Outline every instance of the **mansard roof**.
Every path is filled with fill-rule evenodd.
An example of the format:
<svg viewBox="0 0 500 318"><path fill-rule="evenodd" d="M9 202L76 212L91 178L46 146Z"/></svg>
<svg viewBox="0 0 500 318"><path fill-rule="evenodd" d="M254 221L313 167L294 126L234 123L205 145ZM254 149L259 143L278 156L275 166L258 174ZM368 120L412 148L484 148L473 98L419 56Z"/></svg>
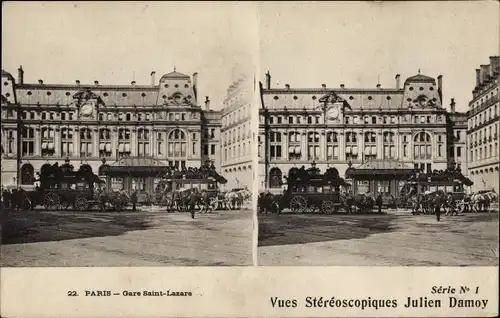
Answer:
<svg viewBox="0 0 500 318"><path fill-rule="evenodd" d="M425 75L419 74L414 76L413 76L406 79L405 83L408 82L428 82L435 83L435 79L431 77Z"/></svg>
<svg viewBox="0 0 500 318"><path fill-rule="evenodd" d="M176 71L174 70L175 71L166 74L162 76L162 78L177 79L190 79L190 76Z"/></svg>

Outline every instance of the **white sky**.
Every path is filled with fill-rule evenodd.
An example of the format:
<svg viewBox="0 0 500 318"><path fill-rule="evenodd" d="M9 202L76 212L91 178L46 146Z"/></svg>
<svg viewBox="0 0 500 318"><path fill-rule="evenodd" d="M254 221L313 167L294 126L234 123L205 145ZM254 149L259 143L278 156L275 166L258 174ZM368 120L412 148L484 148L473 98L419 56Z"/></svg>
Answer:
<svg viewBox="0 0 500 318"><path fill-rule="evenodd" d="M499 3L494 1L474 2L387 2L340 3L327 2L309 3L289 3L285 2L265 3L260 4L260 79L264 82L264 71L271 70L272 86L289 84L293 87L320 87L323 82L329 87L338 87L342 82L347 87L368 88L375 87L379 76L382 87L395 87L395 74L401 74L402 82L408 77L415 75L421 68L421 73L433 77L443 74L443 104L447 107L452 96L457 103L457 110L465 111L472 96L471 92L475 85L475 70L481 64L489 64L489 56L499 55Z"/></svg>
<svg viewBox="0 0 500 318"><path fill-rule="evenodd" d="M9 71L17 80L17 68L22 64L25 71L25 82L36 83L39 78L51 84L73 83L77 79L86 84L93 84L96 79L102 84L130 84L135 70L135 79L138 85L150 85L150 71L156 70L156 81L164 74L172 71L176 65L177 71L191 76L194 72L198 72L199 97L198 104L203 104L204 96L209 95L212 101L210 106L216 109L221 108L228 86L232 83L233 67L239 63L238 69L248 70L257 54L258 43L256 5L251 3L154 3L106 2L94 3L76 2L72 3L2 2L2 69Z"/></svg>

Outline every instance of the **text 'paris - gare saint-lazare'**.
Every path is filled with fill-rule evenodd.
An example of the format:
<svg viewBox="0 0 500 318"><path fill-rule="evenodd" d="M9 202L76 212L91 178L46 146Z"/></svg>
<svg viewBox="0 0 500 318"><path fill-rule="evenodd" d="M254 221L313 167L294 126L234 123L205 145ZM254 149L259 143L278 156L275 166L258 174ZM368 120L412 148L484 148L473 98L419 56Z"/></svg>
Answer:
<svg viewBox="0 0 500 318"><path fill-rule="evenodd" d="M379 299L370 297L359 299L344 299L333 297L321 297L309 296L305 298L303 303L299 303L298 299L288 299L276 297L270 297L271 306L275 308L294 308L301 306L308 308L359 308L362 310L368 309L393 308L397 308L401 302L405 308L440 308L447 306L450 308L478 308L485 309L488 304L488 299L472 297L465 298L466 294L471 294L475 291L474 295L479 297L479 286L473 292L468 286L461 286L457 292L457 288L438 286L431 287L431 294L435 294L448 295L444 298L416 297L408 297L401 299Z"/></svg>

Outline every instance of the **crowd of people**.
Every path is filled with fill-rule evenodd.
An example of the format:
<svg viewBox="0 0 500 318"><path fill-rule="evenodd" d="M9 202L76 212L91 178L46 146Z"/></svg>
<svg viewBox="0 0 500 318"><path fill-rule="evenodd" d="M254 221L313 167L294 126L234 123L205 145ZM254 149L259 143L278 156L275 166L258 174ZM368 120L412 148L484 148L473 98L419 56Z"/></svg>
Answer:
<svg viewBox="0 0 500 318"><path fill-rule="evenodd" d="M164 177L167 179L205 179L214 175L216 172L215 165L207 163L199 167L189 167L187 169L184 165L181 169L177 166L169 166L166 173Z"/></svg>

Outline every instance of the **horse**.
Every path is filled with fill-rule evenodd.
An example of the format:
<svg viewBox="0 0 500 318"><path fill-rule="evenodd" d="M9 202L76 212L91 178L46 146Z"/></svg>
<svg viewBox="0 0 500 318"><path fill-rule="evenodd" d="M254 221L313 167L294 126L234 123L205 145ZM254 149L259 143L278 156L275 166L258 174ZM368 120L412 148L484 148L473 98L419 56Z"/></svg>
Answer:
<svg viewBox="0 0 500 318"><path fill-rule="evenodd" d="M252 197L252 194L247 188L236 191L227 192L225 196L226 206L232 209L241 209L242 206L245 201Z"/></svg>
<svg viewBox="0 0 500 318"><path fill-rule="evenodd" d="M273 195L272 193L268 192L261 192L258 197L257 203L257 207L259 211L259 213L277 213L281 214L282 208L281 210L281 205L283 197L281 194L281 196Z"/></svg>

